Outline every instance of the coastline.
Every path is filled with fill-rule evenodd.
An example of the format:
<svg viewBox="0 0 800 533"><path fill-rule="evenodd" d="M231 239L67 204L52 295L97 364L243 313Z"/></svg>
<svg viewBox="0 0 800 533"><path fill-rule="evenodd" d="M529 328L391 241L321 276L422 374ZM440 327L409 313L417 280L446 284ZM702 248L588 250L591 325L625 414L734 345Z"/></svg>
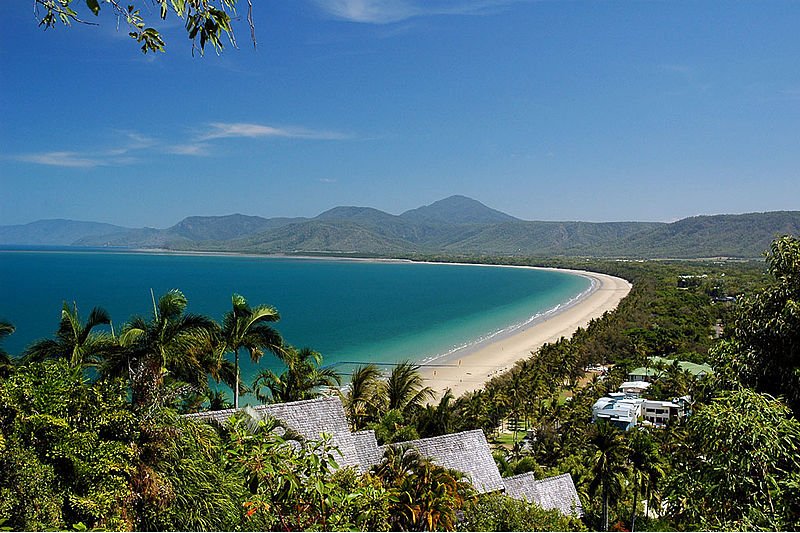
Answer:
<svg viewBox="0 0 800 533"><path fill-rule="evenodd" d="M545 343L552 343L563 337L569 337L579 328L586 327L590 321L616 308L620 301L630 292L632 285L626 280L608 275L580 270L528 267L514 267L519 268L535 268L575 274L590 278L594 285L583 297L562 308L512 332L452 353L444 359L437 360L434 365L423 367L420 371L429 386L434 390L437 400L449 387L455 397L481 388L495 376L512 368L515 363L528 357Z"/></svg>
<svg viewBox="0 0 800 533"><path fill-rule="evenodd" d="M592 287L570 300L531 318L523 324L514 324L483 339L444 354L433 355L415 362L421 365L420 372L439 398L447 388L451 388L455 396L478 389L496 375L509 369L518 361L528 357L542 345L571 335L580 327L585 327L592 319L602 316L606 311L613 310L630 291L631 285L625 280L602 274L582 270L514 265L497 265L477 263L438 262L393 258L335 257L207 251L183 251L152 249L76 249L59 247L54 249L42 249L2 250L12 252L34 252L57 253L63 252L110 253L158 255L228 257L356 262L391 263L446 264L490 268L520 268L560 272L582 276L592 281Z"/></svg>

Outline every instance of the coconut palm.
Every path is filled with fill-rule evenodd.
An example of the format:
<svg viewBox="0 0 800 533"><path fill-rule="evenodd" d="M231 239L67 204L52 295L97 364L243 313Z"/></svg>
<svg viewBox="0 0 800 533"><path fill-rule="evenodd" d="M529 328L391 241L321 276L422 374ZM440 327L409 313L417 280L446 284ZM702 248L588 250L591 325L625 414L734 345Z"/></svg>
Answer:
<svg viewBox="0 0 800 533"><path fill-rule="evenodd" d="M635 530L637 511L637 502L640 492L649 500L649 494L652 487L664 474L664 469L661 463L658 445L647 430L643 429L634 430L630 435L630 450L629 459L632 469L632 483L634 494L630 525L631 531Z"/></svg>
<svg viewBox="0 0 800 533"><path fill-rule="evenodd" d="M346 394L342 394L343 404L353 430L357 431L365 428L369 422L375 420L381 407L380 387L381 379L381 372L375 364L368 364L363 366L358 366L353 370Z"/></svg>
<svg viewBox="0 0 800 533"><path fill-rule="evenodd" d="M205 316L185 313L188 301L181 291L174 289L161 296L154 306L154 313L150 321L137 316L124 326L119 342L126 351L121 357L115 357L104 363L103 370L105 374L127 375L131 382L134 405L141 407L155 404L156 396L168 374L172 379L193 385L197 389L206 389L208 374L219 370L219 360L215 357L219 336L219 328L214 321Z"/></svg>
<svg viewBox="0 0 800 533"><path fill-rule="evenodd" d="M452 390L448 388L440 399L439 403L435 406L428 404L420 413L417 424L420 436L424 438L447 434L455 432L457 422L455 408L455 397L452 392Z"/></svg>
<svg viewBox="0 0 800 533"><path fill-rule="evenodd" d="M91 310L86 322L82 324L75 302L71 309L65 301L62 308L60 322L55 339L46 339L35 342L25 351L24 358L27 362L40 361L53 358L65 358L73 368L78 366L97 367L103 360L116 346L115 340L110 334L92 332L95 327L111 324L110 316L103 308L95 307Z"/></svg>
<svg viewBox="0 0 800 533"><path fill-rule="evenodd" d="M286 347L281 354L281 359L286 366L286 370L279 375L268 369L264 369L258 373L253 383L253 389L259 401L286 402L297 401L315 398L320 395L320 388L337 386L341 384L341 378L332 367L321 368L322 356L309 348L297 349L293 347Z"/></svg>
<svg viewBox="0 0 800 533"><path fill-rule="evenodd" d="M234 408L239 408L240 376L239 351L244 348L249 354L252 362L257 363L267 350L279 356L283 353L283 341L279 333L268 324L278 321L280 317L278 311L273 307L262 305L251 308L244 297L233 293L232 300L232 310L225 314L222 325L223 353L234 353L234 374L233 379L229 384L233 390L234 400Z"/></svg>
<svg viewBox="0 0 800 533"><path fill-rule="evenodd" d="M408 419L428 400L433 399L434 393L430 387L424 386L424 380L419 372L419 366L407 361L403 361L394 367L384 386L384 393L388 410L398 409Z"/></svg>
<svg viewBox="0 0 800 533"><path fill-rule="evenodd" d="M591 475L592 477L589 488L591 493L596 494L597 490L601 488L603 531L608 531L609 523L609 514L608 514L610 499L621 492L621 480L625 467L624 457L626 448L620 431L612 425L604 421L599 421L594 424L590 433L590 443L593 450Z"/></svg>

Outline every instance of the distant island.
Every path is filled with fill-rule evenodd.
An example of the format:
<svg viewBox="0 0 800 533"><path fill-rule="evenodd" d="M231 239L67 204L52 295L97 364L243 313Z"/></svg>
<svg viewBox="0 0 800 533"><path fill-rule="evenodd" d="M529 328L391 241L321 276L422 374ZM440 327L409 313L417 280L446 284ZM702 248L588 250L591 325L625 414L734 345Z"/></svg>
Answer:
<svg viewBox="0 0 800 533"><path fill-rule="evenodd" d="M443 254L650 259L677 258L759 258L776 236L800 233L800 211L782 211L728 215L694 216L670 223L650 222L525 221L491 208L471 198L455 195L396 216L373 208L348 206L336 207L311 218L297 217L266 218L239 214L189 217L166 229L121 227L109 224L58 219L38 221L22 225L0 226L0 245L112 247L182 251L208 251L271 254L327 254L390 257Z"/></svg>

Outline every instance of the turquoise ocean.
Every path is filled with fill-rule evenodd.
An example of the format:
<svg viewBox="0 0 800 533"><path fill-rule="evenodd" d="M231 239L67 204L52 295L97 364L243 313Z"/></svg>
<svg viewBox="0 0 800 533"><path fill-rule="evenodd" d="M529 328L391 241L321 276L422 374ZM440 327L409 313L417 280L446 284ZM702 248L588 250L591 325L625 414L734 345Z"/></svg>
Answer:
<svg viewBox="0 0 800 533"><path fill-rule="evenodd" d="M204 314L221 321L234 291L244 296L251 305L268 304L278 308L282 319L274 325L288 342L298 347L310 347L323 354L325 365L333 365L347 374L357 362L389 363L409 359L426 364L440 360L456 350L514 330L571 301L591 288L590 278L560 272L486 266L215 255L187 255L65 249L35 250L0 250L0 319L9 320L18 330L4 341L4 350L17 355L33 340L55 335L63 302L76 303L83 320L94 306L103 306L110 314L117 329L134 314L152 316L151 288L157 296L177 287L189 298L188 312ZM248 383L257 370L248 360L242 374ZM267 355L260 364L279 370L279 363Z"/></svg>

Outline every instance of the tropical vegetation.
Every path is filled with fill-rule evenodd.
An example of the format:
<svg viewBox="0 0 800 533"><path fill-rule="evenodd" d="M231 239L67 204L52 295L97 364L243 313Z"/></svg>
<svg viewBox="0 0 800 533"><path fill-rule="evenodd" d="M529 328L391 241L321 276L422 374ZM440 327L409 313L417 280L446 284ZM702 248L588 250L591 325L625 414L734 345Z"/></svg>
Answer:
<svg viewBox="0 0 800 533"><path fill-rule="evenodd" d="M630 279L634 288L618 307L568 338L546 345L480 389L457 398L448 392L435 400L412 362L402 362L385 373L370 364L356 369L345 387L317 351L286 345L275 328L278 312L268 306L249 306L243 297L234 295L233 306L220 323L189 311L187 298L177 289L155 298L151 317L132 317L117 332L110 328L110 317L98 307L82 322L76 305L63 304L55 338L39 341L20 354L0 353L0 527L22 530L99 528L125 530L635 530L796 530L800 525L800 452L798 333L800 329L800 240L792 236L774 240L765 262L683 261L644 262L485 257L480 262L582 267ZM498 494L477 495L458 472L448 471L403 445L389 447L381 461L367 473L339 467L331 440L307 441L275 420L255 418L246 407L222 427L183 417L181 413L227 406L220 382L266 402L301 401L329 391L340 394L352 429L373 429L380 442L393 443L469 429L482 429L495 446L495 458L503 476L531 472L538 478L570 473L580 496L584 515L579 519ZM591 406L602 395L616 389L634 367L659 364L653 357L710 364L714 373L698 379L673 364L660 366L652 387L660 399L692 395L691 414L661 427L639 427L626 431L592 421ZM249 388L235 370L242 348L256 361L267 359L285 370L261 372ZM0 322L0 341L14 332L12 322Z"/></svg>

